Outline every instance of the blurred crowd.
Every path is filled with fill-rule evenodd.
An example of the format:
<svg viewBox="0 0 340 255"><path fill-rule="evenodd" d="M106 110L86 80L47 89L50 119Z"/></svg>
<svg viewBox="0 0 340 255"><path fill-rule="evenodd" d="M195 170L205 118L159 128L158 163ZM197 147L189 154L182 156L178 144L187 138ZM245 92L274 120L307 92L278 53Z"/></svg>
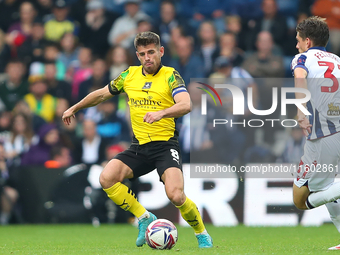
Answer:
<svg viewBox="0 0 340 255"><path fill-rule="evenodd" d="M260 108L267 109L271 107L271 86L278 86L277 82L258 84L256 78L280 78L291 77L290 62L296 51L295 27L297 23L311 15L326 17L330 28L331 36L329 50L335 53L340 53L340 1L324 0L167 0L36 0L30 1L0 0L0 179L10 179L10 169L20 166L43 166L49 168L68 167L77 163L102 164L128 147L131 137L130 121L125 95L120 95L97 106L78 113L70 126L65 126L61 120L62 113L71 105L82 99L90 92L106 85L130 65L139 65L132 41L138 32L153 31L160 35L166 53L162 59L163 64L174 67L182 76L192 94L193 105L199 104L200 96L190 83L190 78L242 78L247 80L242 89L253 87L254 97ZM285 144L276 146L277 153L273 153L271 149L280 134L272 134L267 130L260 148L258 141L261 135L251 130L231 130L228 136L213 132L205 122L197 135L188 133L190 119L189 115L178 121L180 132L180 141L184 155L184 163L189 161L190 148L200 151L207 157L209 150L218 143L223 143L226 149L221 156L213 155L210 159L231 163L243 156L241 162L270 155L270 160L290 161L297 162L303 143L303 134L297 129L291 131L293 135L284 140ZM6 201L14 202L19 197L10 181L4 181L0 186L8 189L2 208L9 211ZM208 118L226 118L224 111L217 110ZM0 222L6 222L7 216L3 213ZM196 113L194 108L191 117Z"/></svg>

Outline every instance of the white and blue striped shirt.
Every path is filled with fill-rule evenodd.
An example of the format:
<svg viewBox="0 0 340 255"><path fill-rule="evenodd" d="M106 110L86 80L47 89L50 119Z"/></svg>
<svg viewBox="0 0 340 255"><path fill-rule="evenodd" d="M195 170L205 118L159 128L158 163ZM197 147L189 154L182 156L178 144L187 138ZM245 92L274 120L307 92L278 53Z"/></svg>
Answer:
<svg viewBox="0 0 340 255"><path fill-rule="evenodd" d="M311 140L320 138L334 134L340 131L340 91L339 87L340 69L340 58L336 55L328 52L322 47L313 47L303 53L297 54L292 61L291 68L294 74L295 68L304 68L307 72L307 85L312 97L307 104L307 110L313 115L309 115L309 121L312 126L312 131L307 138L307 139Z"/></svg>

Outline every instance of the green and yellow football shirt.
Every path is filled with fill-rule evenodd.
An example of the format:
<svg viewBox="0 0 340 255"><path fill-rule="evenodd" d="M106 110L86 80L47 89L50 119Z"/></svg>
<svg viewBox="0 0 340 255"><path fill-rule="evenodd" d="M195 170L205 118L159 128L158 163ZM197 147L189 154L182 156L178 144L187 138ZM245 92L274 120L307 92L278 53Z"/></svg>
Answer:
<svg viewBox="0 0 340 255"><path fill-rule="evenodd" d="M142 66L131 66L108 84L111 94L115 95L124 92L128 95L128 103L130 107L130 113L132 128L134 135L134 142L137 142L141 145L153 141L167 141L172 138L177 139L178 133L175 128L175 118L164 118L159 121L150 124L143 121L143 118L147 112L156 112L170 107L175 104L173 97L178 93L183 92L187 92L183 79L174 68L163 66L154 74L143 75Z"/></svg>

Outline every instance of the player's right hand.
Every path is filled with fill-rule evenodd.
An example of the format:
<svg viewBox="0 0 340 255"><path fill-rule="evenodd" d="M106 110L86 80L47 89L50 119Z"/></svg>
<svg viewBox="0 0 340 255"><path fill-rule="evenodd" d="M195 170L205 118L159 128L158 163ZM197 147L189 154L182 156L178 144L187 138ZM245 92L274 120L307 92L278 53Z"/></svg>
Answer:
<svg viewBox="0 0 340 255"><path fill-rule="evenodd" d="M309 123L309 119L305 116L303 115L298 117L298 121L300 128L302 128L304 135L307 136L311 133L311 129L312 125Z"/></svg>
<svg viewBox="0 0 340 255"><path fill-rule="evenodd" d="M63 122L67 125L70 125L71 123L72 118L76 118L75 117L73 110L70 108L66 110L63 114L62 118Z"/></svg>

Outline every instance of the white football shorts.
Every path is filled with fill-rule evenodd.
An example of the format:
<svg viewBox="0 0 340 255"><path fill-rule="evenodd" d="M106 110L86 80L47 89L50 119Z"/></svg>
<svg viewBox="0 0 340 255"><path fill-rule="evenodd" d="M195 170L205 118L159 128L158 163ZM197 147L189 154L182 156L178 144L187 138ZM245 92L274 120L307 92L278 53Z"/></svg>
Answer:
<svg viewBox="0 0 340 255"><path fill-rule="evenodd" d="M339 165L340 155L340 132L332 135L314 140L307 140L304 147L304 154L300 161L299 167L294 180L294 184L299 187L307 186L311 192L319 191L328 189L329 187L334 181L335 176L340 173Z"/></svg>

